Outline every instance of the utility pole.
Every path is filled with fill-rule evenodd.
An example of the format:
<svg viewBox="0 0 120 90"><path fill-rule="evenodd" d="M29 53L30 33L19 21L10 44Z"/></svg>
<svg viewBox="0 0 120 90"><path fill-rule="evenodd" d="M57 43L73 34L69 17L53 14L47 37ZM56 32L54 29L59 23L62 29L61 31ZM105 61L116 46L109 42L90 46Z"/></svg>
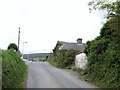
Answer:
<svg viewBox="0 0 120 90"><path fill-rule="evenodd" d="M20 28L19 26L18 38L18 50L19 52L19 48L20 40Z"/></svg>
<svg viewBox="0 0 120 90"><path fill-rule="evenodd" d="M24 56L24 44L28 42L23 42L23 46L22 53L22 59Z"/></svg>

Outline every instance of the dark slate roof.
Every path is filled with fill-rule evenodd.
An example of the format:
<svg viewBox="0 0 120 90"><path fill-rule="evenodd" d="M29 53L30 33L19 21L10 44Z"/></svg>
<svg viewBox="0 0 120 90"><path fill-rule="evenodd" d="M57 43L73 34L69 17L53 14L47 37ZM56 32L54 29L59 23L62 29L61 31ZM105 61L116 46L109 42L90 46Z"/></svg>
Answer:
<svg viewBox="0 0 120 90"><path fill-rule="evenodd" d="M84 49L85 45L84 43L81 44L68 42L59 42L62 44L59 49L61 51L67 50L71 50L80 51Z"/></svg>

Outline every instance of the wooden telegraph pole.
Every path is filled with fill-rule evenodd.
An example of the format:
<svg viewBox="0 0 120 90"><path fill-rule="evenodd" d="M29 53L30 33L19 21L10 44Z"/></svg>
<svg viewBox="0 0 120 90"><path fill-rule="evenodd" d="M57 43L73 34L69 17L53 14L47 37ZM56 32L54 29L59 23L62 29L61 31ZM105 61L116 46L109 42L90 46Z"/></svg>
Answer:
<svg viewBox="0 0 120 90"><path fill-rule="evenodd" d="M18 50L19 52L19 48L20 40L20 28L19 26L18 38Z"/></svg>

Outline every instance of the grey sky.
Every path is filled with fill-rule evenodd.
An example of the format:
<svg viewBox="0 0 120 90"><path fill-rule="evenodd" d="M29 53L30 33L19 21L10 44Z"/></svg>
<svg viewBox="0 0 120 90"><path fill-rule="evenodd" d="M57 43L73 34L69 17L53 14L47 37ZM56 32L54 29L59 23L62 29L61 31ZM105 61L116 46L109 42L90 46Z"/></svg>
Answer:
<svg viewBox="0 0 120 90"><path fill-rule="evenodd" d="M77 37L78 38L82 38L84 43L86 43L86 41L94 39L95 37L99 35L99 32L102 25L101 23L103 20L102 14L98 12L89 13L88 4L87 6L88 0L0 0L0 13L1 11L0 18L0 48L5 49L7 49L7 46L12 42L17 44L18 30L19 26L21 29L21 35L20 50L22 51L23 46L22 42L29 42L24 45L24 53L41 52L51 52L52 50L55 46L57 41L61 41L76 42Z"/></svg>

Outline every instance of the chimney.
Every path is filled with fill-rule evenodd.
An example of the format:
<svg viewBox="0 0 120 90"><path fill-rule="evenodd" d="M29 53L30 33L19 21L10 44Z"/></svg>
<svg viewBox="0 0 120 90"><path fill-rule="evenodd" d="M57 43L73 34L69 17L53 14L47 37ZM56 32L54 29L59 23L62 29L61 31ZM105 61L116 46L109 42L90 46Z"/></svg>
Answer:
<svg viewBox="0 0 120 90"><path fill-rule="evenodd" d="M78 44L82 44L82 39L80 38L78 38L77 41Z"/></svg>

